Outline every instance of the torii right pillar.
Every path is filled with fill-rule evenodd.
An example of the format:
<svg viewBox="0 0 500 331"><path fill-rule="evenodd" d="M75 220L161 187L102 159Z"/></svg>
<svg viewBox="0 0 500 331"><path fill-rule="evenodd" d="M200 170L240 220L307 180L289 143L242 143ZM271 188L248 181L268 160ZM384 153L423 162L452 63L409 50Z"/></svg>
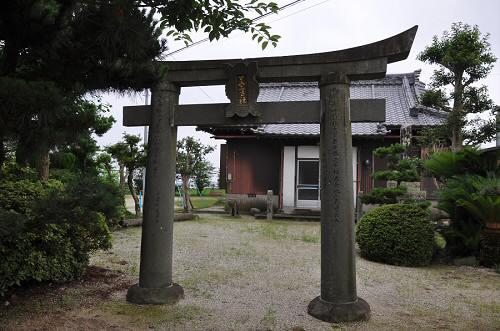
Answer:
<svg viewBox="0 0 500 331"><path fill-rule="evenodd" d="M357 296L356 281L354 231L354 219L351 124L349 116L349 80L346 74L335 72L323 76L319 82L321 110L320 124L321 204L321 295L312 300L308 307L309 314L321 320L329 322L341 322L367 320L370 316L370 308L367 302Z"/></svg>

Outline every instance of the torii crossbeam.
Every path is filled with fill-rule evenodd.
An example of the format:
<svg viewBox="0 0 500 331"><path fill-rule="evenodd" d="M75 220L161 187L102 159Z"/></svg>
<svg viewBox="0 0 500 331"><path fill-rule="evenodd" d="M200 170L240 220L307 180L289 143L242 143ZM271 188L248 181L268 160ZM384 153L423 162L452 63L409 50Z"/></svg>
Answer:
<svg viewBox="0 0 500 331"><path fill-rule="evenodd" d="M370 44L344 50L324 53L278 57L201 61L178 61L156 62L157 67L167 68L167 72L152 88L152 106L124 107L124 126L150 125L145 200L144 206L139 283L130 288L127 294L127 300L134 303L147 304L175 303L184 295L182 287L172 281L172 255L174 208L174 193L177 126L182 125L215 126L282 123L320 123L321 196L323 201L321 211L321 294L309 303L308 313L319 319L330 322L340 322L369 319L370 307L363 299L357 297L356 284L354 232L354 208L352 186L351 122L385 122L385 99L349 100L349 82L355 80L381 78L385 76L387 64L406 59L410 51L417 29L416 25L410 29L387 39ZM260 82L318 81L320 89L320 102L291 102L257 103ZM226 85L226 93L231 102L226 104L177 105L181 86Z"/></svg>

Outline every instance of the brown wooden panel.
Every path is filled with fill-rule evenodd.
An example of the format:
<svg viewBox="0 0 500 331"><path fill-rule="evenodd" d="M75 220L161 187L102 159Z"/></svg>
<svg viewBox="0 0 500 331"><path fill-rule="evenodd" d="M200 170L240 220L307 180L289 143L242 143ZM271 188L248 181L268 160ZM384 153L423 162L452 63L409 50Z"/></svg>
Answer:
<svg viewBox="0 0 500 331"><path fill-rule="evenodd" d="M220 189L224 189L227 190L227 144L221 144L220 147L220 154L219 175L219 182L218 184Z"/></svg>
<svg viewBox="0 0 500 331"><path fill-rule="evenodd" d="M281 146L277 144L257 140L251 141L240 141L235 140L228 141L227 162L228 173L231 173L232 181L228 183L228 193L239 194L265 194L269 188L278 195L279 189L279 181L281 150Z"/></svg>

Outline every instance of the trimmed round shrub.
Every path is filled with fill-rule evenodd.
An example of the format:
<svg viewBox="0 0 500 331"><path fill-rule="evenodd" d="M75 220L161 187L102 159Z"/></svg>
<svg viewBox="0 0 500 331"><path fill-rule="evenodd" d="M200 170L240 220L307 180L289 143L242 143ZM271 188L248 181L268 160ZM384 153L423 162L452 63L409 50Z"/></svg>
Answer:
<svg viewBox="0 0 500 331"><path fill-rule="evenodd" d="M370 260L380 262L397 265L408 266L421 266L429 264L433 255L434 247L434 230L429 218L429 211L415 204L392 204L381 206L370 211L362 217L358 223L356 230L356 237L362 256Z"/></svg>

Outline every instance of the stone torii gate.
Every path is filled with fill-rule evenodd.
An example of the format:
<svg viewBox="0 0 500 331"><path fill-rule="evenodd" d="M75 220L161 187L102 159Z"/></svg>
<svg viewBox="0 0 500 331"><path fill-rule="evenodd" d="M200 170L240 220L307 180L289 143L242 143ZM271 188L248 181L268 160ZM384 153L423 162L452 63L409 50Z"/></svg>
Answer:
<svg viewBox="0 0 500 331"><path fill-rule="evenodd" d="M351 126L351 122L385 122L385 99L349 100L349 82L355 80L381 78L385 76L387 64L406 59L409 53L417 30L416 25L405 32L375 43L333 52L279 57L200 61L170 61L161 63L169 70L152 88L151 106L136 106L124 107L124 126L150 126L145 199L144 205L139 283L128 289L127 298L129 302L141 304L155 304L174 303L184 296L182 287L172 281L172 259L177 126L187 125L208 126L220 126L248 124L320 123L321 196L323 201L321 211L321 295L309 302L308 313L323 321L336 322L369 319L370 308L367 302L357 296L355 266L354 221ZM281 102L257 103L260 82L287 82L291 81L318 81L320 89L320 102ZM226 85L226 93L231 102L226 104L177 105L181 87L212 85Z"/></svg>

